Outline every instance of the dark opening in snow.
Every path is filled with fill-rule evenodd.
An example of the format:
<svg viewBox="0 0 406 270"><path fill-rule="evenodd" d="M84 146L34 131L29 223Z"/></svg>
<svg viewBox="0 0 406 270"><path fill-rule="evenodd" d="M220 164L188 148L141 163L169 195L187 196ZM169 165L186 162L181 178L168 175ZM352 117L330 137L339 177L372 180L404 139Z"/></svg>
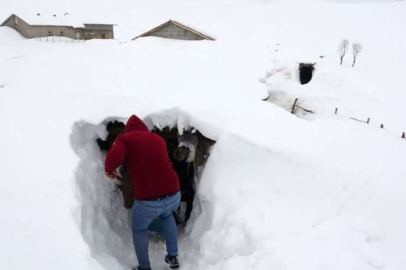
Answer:
<svg viewBox="0 0 406 270"><path fill-rule="evenodd" d="M181 200L183 203L177 214L177 222L179 223L186 224L190 216L193 206L193 202L195 194L195 190L197 174L200 175L199 171L205 163L209 155L210 148L215 142L205 137L198 131L194 130L184 131L182 135L180 135L178 129L176 128L164 128L163 130L155 129L151 131L161 136L166 142L169 156L173 166L178 175L180 183L182 196Z"/></svg>
<svg viewBox="0 0 406 270"><path fill-rule="evenodd" d="M176 126L172 129L167 127L161 130L156 127L151 131L160 136L164 139L167 145L168 155L179 178L182 196L181 199L182 203L180 209L174 215L177 223L185 225L190 217L192 211L195 192L196 181L209 155L210 149L215 142L205 137L198 130L192 130L184 131L181 136ZM107 152L112 146L116 138L119 134L123 134L125 130L125 125L121 122L115 121L108 123L106 127L108 133L107 140L97 139L97 143L101 151ZM135 199L132 190L132 182L124 165L120 167L119 171L123 185L119 186L123 196L125 208L131 208Z"/></svg>
<svg viewBox="0 0 406 270"><path fill-rule="evenodd" d="M106 139L107 140L97 139L97 144L99 145L100 149L104 151L108 151L111 147L113 145L114 141L119 134L123 134L125 131L125 124L121 122L115 121L113 122L109 122L106 127L108 134L108 135Z"/></svg>
<svg viewBox="0 0 406 270"><path fill-rule="evenodd" d="M302 85L309 83L312 79L313 75L314 67L315 64L309 63L300 63L299 65L300 81Z"/></svg>

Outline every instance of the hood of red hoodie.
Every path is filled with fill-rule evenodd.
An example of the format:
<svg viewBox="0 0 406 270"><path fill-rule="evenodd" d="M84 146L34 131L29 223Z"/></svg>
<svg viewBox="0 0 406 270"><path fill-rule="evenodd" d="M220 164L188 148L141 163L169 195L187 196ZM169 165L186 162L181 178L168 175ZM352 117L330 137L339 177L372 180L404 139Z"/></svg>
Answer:
<svg viewBox="0 0 406 270"><path fill-rule="evenodd" d="M143 132L147 132L149 131L147 127L142 120L137 117L136 115L132 115L128 121L126 125L125 130L126 133L136 131Z"/></svg>

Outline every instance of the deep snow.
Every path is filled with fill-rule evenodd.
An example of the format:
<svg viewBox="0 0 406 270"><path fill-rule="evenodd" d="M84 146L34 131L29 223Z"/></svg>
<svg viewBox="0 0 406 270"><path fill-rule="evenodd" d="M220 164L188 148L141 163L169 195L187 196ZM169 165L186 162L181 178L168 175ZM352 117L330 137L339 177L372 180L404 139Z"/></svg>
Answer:
<svg viewBox="0 0 406 270"><path fill-rule="evenodd" d="M125 119L135 112L150 124L195 128L216 142L199 183L195 209L190 223L181 237L181 260L184 269L390 269L397 270L406 268L404 253L406 249L406 215L402 209L406 199L405 166L406 141L401 139L406 111L403 102L405 98L403 75L406 57L405 16L406 3L399 1L352 1L271 1L125 1L119 2L91 1L75 6L75 2L35 1L1 2L0 17L5 18L14 12L70 12L91 20L117 23L116 40L79 43L48 43L23 39L11 29L0 28L0 118L2 125L0 138L2 181L0 190L2 219L0 234L2 241L1 264L3 269L127 269L136 262L132 251L128 219L114 184L102 176L102 158L93 139L103 135L103 122L113 118ZM174 19L197 28L216 38L216 42L186 42L149 38L128 42L131 38L169 19ZM341 67L335 50L343 37L363 44L364 49L355 68L350 67L350 56ZM297 66L302 61L317 62L313 80L303 87L298 83ZM295 97L317 113L297 118L286 111ZM152 244L153 269L164 269L162 242ZM372 118L371 125L351 121L347 117ZM339 107L339 116L333 115L334 107ZM260 101L269 94L270 102ZM378 128L383 122L387 130Z"/></svg>

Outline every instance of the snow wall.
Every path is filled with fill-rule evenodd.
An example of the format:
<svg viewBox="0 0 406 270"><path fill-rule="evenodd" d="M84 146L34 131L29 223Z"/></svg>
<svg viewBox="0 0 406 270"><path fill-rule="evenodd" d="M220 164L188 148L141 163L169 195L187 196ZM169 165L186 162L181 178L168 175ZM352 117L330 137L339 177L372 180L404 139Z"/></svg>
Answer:
<svg viewBox="0 0 406 270"><path fill-rule="evenodd" d="M110 120L119 120L117 119L108 119L97 125L84 122L79 122L75 123L71 137L71 145L81 160L76 171L76 192L79 203L79 208L78 221L83 237L91 249L92 255L102 265L107 269L124 269L124 265L128 270L135 261L131 238L131 229L129 221L129 214L128 210L124 208L122 198L115 182L108 179L104 176L104 157L96 142L96 138L104 138L107 136L106 125Z"/></svg>

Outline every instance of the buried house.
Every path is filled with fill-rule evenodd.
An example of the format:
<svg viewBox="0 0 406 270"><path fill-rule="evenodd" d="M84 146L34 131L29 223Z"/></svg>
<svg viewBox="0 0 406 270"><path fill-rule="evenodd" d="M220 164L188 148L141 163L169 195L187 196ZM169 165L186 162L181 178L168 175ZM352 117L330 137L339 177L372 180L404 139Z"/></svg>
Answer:
<svg viewBox="0 0 406 270"><path fill-rule="evenodd" d="M24 17L24 19L14 14L10 15L0 26L6 26L14 29L26 38L38 38L52 36L57 36L80 40L99 39L114 39L114 35L113 24L98 24L82 23L82 21L77 19L68 13L60 15L55 14L51 16L38 13L34 15Z"/></svg>
<svg viewBox="0 0 406 270"><path fill-rule="evenodd" d="M132 39L133 40L137 39L141 37L153 36L158 37L171 39L186 40L209 40L214 41L215 39L200 32L190 27L184 25L178 22L173 20L169 20L169 21L150 30Z"/></svg>

